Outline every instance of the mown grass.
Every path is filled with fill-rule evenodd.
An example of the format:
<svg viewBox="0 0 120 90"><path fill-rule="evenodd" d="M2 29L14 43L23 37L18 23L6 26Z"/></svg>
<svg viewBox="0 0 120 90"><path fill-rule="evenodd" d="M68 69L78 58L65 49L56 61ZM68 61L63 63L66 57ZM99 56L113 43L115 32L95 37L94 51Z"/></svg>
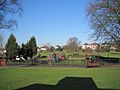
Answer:
<svg viewBox="0 0 120 90"><path fill-rule="evenodd" d="M93 55L96 55L105 57L109 57L120 58L120 52L110 51L112 52L97 52L95 53L94 51ZM84 52L80 52L82 51L75 53L79 55L80 56L75 57L70 57L75 60L81 60L79 59L83 58L81 59L86 58L86 53ZM52 52L44 52L40 53L42 56L48 56L52 54ZM64 51L64 53L66 56L74 54L72 52L68 52ZM47 59L48 58L44 58L43 60ZM41 58L41 60L42 60L42 59Z"/></svg>
<svg viewBox="0 0 120 90"><path fill-rule="evenodd" d="M105 57L111 57L116 58L120 58L120 52L100 52L102 53L98 53L97 55Z"/></svg>
<svg viewBox="0 0 120 90"><path fill-rule="evenodd" d="M0 90L11 90L16 89L33 84L37 83L41 84L45 84L54 85L58 83L59 81L65 77L71 76L74 77L89 77L93 79L98 88L105 88L116 89L120 89L120 68L91 68L93 69L85 68L74 68L52 67L3 67L1 68L0 69Z"/></svg>
<svg viewBox="0 0 120 90"><path fill-rule="evenodd" d="M70 60L66 60L59 62L52 62L52 64L63 65L79 65L84 66L85 64L85 59L78 59L80 60L76 59L72 59Z"/></svg>

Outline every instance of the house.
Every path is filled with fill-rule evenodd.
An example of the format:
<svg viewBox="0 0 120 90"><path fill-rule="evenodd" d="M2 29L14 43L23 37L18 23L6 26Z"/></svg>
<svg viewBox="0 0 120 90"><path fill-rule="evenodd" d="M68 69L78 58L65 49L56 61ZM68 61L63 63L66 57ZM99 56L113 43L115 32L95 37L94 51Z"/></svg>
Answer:
<svg viewBox="0 0 120 90"><path fill-rule="evenodd" d="M50 48L48 46L45 46L41 47L40 48L38 47L37 51L40 52L44 51L48 51Z"/></svg>
<svg viewBox="0 0 120 90"><path fill-rule="evenodd" d="M111 43L110 50L117 50L117 45L116 44L112 44Z"/></svg>
<svg viewBox="0 0 120 90"><path fill-rule="evenodd" d="M82 45L82 49L85 49L90 47L88 43L86 43Z"/></svg>
<svg viewBox="0 0 120 90"><path fill-rule="evenodd" d="M88 49L95 50L98 48L99 45L101 49L102 48L112 50L117 50L117 45L113 43L112 44L110 43L102 43L101 45L97 43L92 43L90 44L86 43L82 45L82 49L84 50L90 48Z"/></svg>
<svg viewBox="0 0 120 90"><path fill-rule="evenodd" d="M111 50L117 50L117 45L113 43L112 44L110 43L102 43L101 47L105 48L109 48Z"/></svg>
<svg viewBox="0 0 120 90"><path fill-rule="evenodd" d="M91 43L91 44L86 43L82 45L82 49L87 49L88 48L94 50L98 47L99 44L95 43Z"/></svg>
<svg viewBox="0 0 120 90"><path fill-rule="evenodd" d="M91 43L90 46L91 49L94 50L98 47L99 44L95 43Z"/></svg>

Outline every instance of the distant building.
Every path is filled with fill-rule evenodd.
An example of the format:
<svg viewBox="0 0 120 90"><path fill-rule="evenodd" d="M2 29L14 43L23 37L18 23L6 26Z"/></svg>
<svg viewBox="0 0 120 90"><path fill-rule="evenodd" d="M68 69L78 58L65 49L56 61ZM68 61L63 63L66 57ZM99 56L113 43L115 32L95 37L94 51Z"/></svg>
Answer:
<svg viewBox="0 0 120 90"><path fill-rule="evenodd" d="M109 48L111 50L117 50L117 45L116 44L106 43L102 43L101 47L105 48Z"/></svg>
<svg viewBox="0 0 120 90"><path fill-rule="evenodd" d="M95 50L98 46L100 44L95 43L91 43L93 44L90 44L90 48L93 50Z"/></svg>
<svg viewBox="0 0 120 90"><path fill-rule="evenodd" d="M110 47L110 50L117 50L117 45L116 44L112 44Z"/></svg>
<svg viewBox="0 0 120 90"><path fill-rule="evenodd" d="M90 47L88 43L86 43L82 45L82 49L85 49Z"/></svg>
<svg viewBox="0 0 120 90"><path fill-rule="evenodd" d="M106 49L106 48L110 50L117 50L117 45L115 44L106 43L102 43L101 45L97 43L92 43L90 44L86 43L82 45L82 49L84 50L89 48L89 49L93 50L97 49L98 45L99 46L102 48Z"/></svg>
<svg viewBox="0 0 120 90"><path fill-rule="evenodd" d="M48 46L45 46L41 47L40 48L38 47L37 51L39 52L44 51L48 51L50 48Z"/></svg>
<svg viewBox="0 0 120 90"><path fill-rule="evenodd" d="M98 46L100 44L95 43L91 43L91 44L86 43L82 45L82 49L86 49L89 48L93 50L95 50Z"/></svg>

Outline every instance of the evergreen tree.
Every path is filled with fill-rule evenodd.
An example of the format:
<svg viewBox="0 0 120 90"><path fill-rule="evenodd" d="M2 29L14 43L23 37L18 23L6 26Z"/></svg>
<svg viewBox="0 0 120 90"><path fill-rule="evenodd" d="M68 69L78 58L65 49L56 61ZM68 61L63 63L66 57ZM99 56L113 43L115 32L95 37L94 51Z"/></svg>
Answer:
<svg viewBox="0 0 120 90"><path fill-rule="evenodd" d="M19 46L16 41L16 39L14 35L12 33L9 38L5 47L7 51L7 55L9 59L15 58L16 54L17 56Z"/></svg>
<svg viewBox="0 0 120 90"><path fill-rule="evenodd" d="M55 47L53 46L51 46L49 50L51 52L55 51Z"/></svg>
<svg viewBox="0 0 120 90"><path fill-rule="evenodd" d="M37 46L35 37L34 36L32 37L31 38L27 44L27 48L30 50L32 50L33 55L37 54Z"/></svg>
<svg viewBox="0 0 120 90"><path fill-rule="evenodd" d="M32 58L33 57L33 53L32 49L29 44L28 42L26 45L26 56Z"/></svg>
<svg viewBox="0 0 120 90"><path fill-rule="evenodd" d="M26 55L26 48L23 42L22 45L19 51L19 56L21 56L25 57Z"/></svg>
<svg viewBox="0 0 120 90"><path fill-rule="evenodd" d="M57 45L56 48L57 46L56 51L62 51L64 50L60 47L62 46Z"/></svg>

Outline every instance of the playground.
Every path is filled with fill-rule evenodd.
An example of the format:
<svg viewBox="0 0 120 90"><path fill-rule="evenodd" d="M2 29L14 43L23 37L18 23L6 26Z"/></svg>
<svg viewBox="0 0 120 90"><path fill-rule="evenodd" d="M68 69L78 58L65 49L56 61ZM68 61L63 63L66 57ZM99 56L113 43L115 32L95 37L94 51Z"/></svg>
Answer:
<svg viewBox="0 0 120 90"><path fill-rule="evenodd" d="M119 66L120 62L120 58L119 57L115 58L117 57L108 57L100 56L96 54L97 55L87 55L86 57L86 54L82 55L84 53L78 54L80 53L73 54L73 55L58 51L54 51L56 52L50 52L40 53L35 56L32 58L27 57L28 59L26 60L23 56L19 57L17 55L15 59L8 60L5 58L1 58L0 61L0 66L10 66L19 65L34 66L58 66L71 67L75 67L90 68L97 68L109 66L115 66L113 65ZM116 53L115 55L117 55Z"/></svg>

